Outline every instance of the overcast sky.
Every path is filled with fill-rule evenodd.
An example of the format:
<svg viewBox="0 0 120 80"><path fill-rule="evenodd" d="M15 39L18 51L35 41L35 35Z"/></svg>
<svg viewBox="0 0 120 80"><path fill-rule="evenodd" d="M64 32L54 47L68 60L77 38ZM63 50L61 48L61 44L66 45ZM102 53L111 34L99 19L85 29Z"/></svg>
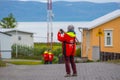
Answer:
<svg viewBox="0 0 120 80"><path fill-rule="evenodd" d="M95 2L99 3L110 2L120 2L120 0L51 0L54 1L68 1L72 2L79 1L84 1ZM38 1L43 2L47 2L47 0L18 0L21 1Z"/></svg>

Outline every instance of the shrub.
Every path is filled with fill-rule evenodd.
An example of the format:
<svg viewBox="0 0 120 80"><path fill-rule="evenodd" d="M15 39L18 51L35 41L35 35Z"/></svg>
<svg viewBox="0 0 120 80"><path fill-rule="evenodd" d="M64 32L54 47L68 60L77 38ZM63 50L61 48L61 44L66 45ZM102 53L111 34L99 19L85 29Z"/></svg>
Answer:
<svg viewBox="0 0 120 80"><path fill-rule="evenodd" d="M57 48L53 50L53 54L58 57L60 53L61 55L62 51L62 48Z"/></svg>
<svg viewBox="0 0 120 80"><path fill-rule="evenodd" d="M18 57L17 58L24 59L33 59L42 60L42 62L44 62L42 58L42 55L44 52L46 50L50 47L45 45L48 45L44 43L35 43L34 47L30 47L21 45L17 45ZM53 46L52 54L53 53L54 54L54 58L53 63L58 63L58 58L60 53L61 55L62 51L61 43L55 43ZM15 58L16 58L16 49L16 45L15 43L12 47L12 57Z"/></svg>
<svg viewBox="0 0 120 80"><path fill-rule="evenodd" d="M76 57L81 57L81 49L79 47L76 51Z"/></svg>
<svg viewBox="0 0 120 80"><path fill-rule="evenodd" d="M53 63L58 63L58 57L56 56L54 56Z"/></svg>
<svg viewBox="0 0 120 80"><path fill-rule="evenodd" d="M15 57L16 53L16 48L17 48L18 56L20 55L21 56L29 56L33 55L33 48L28 46L18 45L14 44L13 46L12 44L12 57ZM16 47L16 46L17 46L17 47Z"/></svg>

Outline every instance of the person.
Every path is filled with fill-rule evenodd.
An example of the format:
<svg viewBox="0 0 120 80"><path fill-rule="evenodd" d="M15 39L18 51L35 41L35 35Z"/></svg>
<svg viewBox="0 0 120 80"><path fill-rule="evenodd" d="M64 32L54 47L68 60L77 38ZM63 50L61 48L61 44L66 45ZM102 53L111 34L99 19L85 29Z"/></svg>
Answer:
<svg viewBox="0 0 120 80"><path fill-rule="evenodd" d="M69 30L66 32L64 32L61 28L58 32L57 37L60 42L62 42L62 49L65 62L66 73L68 73L64 76L66 77L75 76L77 76L76 65L74 61L74 57L76 48L76 43L75 38L76 40L76 35L74 31L74 26L73 25L69 25L67 29ZM73 73L71 76L70 63L72 68Z"/></svg>
<svg viewBox="0 0 120 80"><path fill-rule="evenodd" d="M49 62L51 65L54 57L54 56L50 51L48 55L49 55Z"/></svg>
<svg viewBox="0 0 120 80"><path fill-rule="evenodd" d="M47 49L43 54L44 62L44 64L48 64L49 57Z"/></svg>

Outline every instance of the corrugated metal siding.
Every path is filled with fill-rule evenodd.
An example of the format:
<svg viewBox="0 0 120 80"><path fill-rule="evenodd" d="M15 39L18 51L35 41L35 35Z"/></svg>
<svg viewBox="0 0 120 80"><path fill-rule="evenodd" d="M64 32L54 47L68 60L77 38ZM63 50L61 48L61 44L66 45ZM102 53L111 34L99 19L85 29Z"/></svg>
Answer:
<svg viewBox="0 0 120 80"><path fill-rule="evenodd" d="M24 33L20 32L17 32L17 37L16 35L16 31L14 32L10 32L8 33L12 35L12 44L15 44L16 43L20 45L30 46L34 46L33 39L33 34ZM20 37L21 37L21 40L17 39Z"/></svg>
<svg viewBox="0 0 120 80"><path fill-rule="evenodd" d="M12 47L11 40L11 36L4 34L0 33L0 49L1 57L4 58L11 58L11 45Z"/></svg>

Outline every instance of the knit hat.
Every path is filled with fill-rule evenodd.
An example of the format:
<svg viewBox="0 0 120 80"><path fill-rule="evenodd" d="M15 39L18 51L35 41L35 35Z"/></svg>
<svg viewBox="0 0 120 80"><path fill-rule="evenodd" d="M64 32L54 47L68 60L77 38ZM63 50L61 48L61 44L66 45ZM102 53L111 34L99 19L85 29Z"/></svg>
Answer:
<svg viewBox="0 0 120 80"><path fill-rule="evenodd" d="M49 54L52 54L50 51Z"/></svg>
<svg viewBox="0 0 120 80"><path fill-rule="evenodd" d="M67 29L68 29L68 32L74 32L74 26L73 25L69 25Z"/></svg>
<svg viewBox="0 0 120 80"><path fill-rule="evenodd" d="M48 53L48 51L45 51L44 54Z"/></svg>

